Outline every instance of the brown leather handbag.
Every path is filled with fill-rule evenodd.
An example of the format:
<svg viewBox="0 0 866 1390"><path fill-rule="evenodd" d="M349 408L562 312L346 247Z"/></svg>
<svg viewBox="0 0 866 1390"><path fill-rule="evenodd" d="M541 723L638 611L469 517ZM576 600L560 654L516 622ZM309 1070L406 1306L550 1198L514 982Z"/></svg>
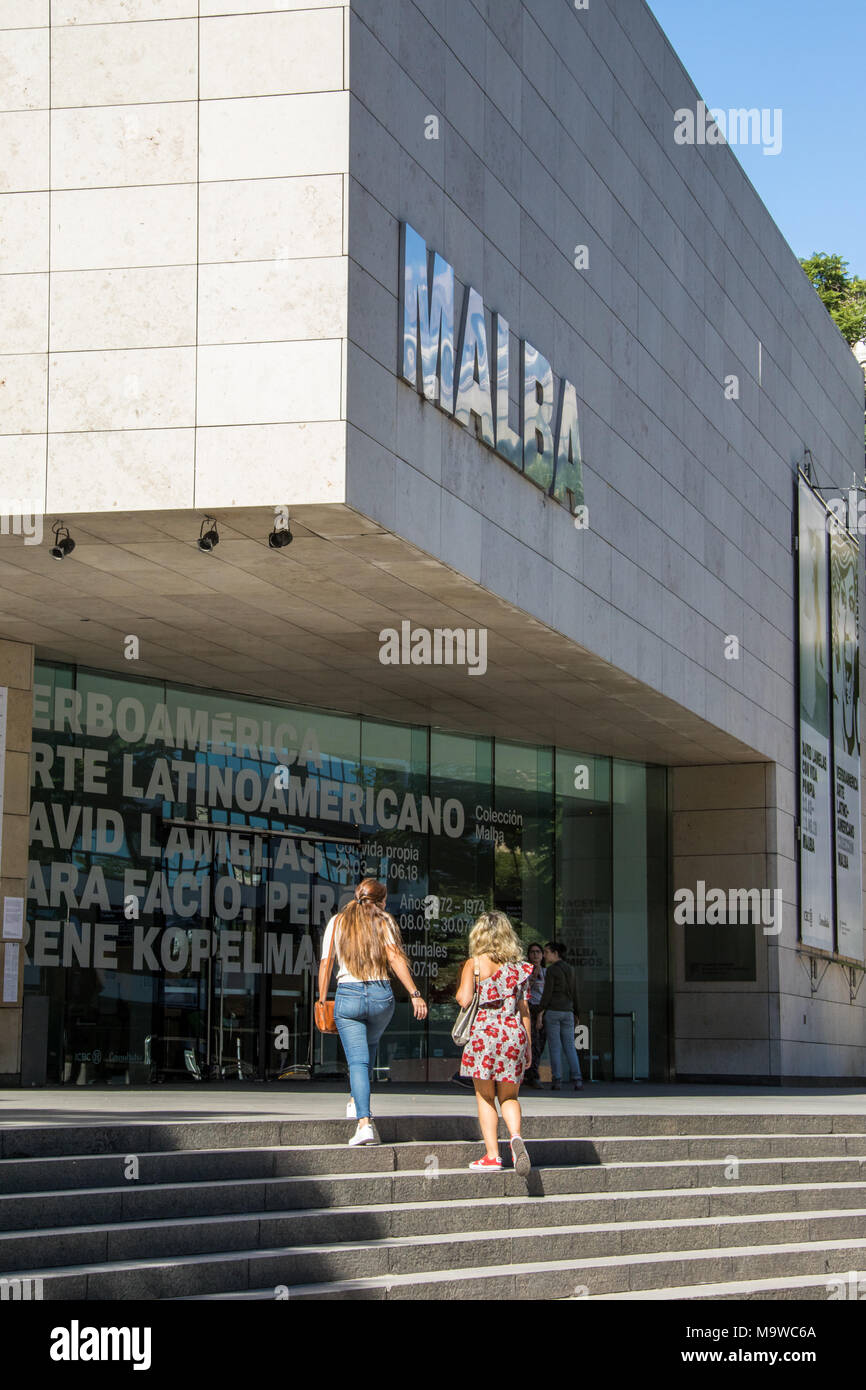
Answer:
<svg viewBox="0 0 866 1390"><path fill-rule="evenodd" d="M319 998L314 1004L314 1013L315 1025L319 1032L327 1034L334 1034L338 1032L334 1016L335 1001ZM326 965L325 990L327 994L332 973L336 934L336 923L331 938Z"/></svg>

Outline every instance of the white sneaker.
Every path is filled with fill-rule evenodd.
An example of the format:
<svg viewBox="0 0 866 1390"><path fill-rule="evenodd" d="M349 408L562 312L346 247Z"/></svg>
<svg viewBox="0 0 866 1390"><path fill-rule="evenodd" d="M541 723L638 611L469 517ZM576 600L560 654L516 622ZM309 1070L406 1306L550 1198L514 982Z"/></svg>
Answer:
<svg viewBox="0 0 866 1390"><path fill-rule="evenodd" d="M350 1097L346 1107L346 1119L356 1119L356 1109L354 1099Z"/></svg>
<svg viewBox="0 0 866 1390"><path fill-rule="evenodd" d="M349 1146L357 1146L363 1144L377 1144L379 1141L371 1124L368 1122L363 1124L359 1124L355 1134L348 1140Z"/></svg>

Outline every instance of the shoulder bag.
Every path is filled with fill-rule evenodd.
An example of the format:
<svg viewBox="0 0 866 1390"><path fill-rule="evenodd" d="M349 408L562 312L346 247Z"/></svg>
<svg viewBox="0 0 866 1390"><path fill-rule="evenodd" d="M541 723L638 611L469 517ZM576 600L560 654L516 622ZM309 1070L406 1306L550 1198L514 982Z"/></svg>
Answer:
<svg viewBox="0 0 866 1390"><path fill-rule="evenodd" d="M314 1011L315 1025L319 1032L327 1034L334 1034L338 1032L334 1016L334 1001L320 998L315 1002ZM332 933L331 942L327 958L325 987L326 993L329 988L332 970L336 936L336 922Z"/></svg>
<svg viewBox="0 0 866 1390"><path fill-rule="evenodd" d="M473 957L475 987L472 1002L460 1010L452 1030L452 1040L459 1046L465 1046L470 1037L479 1007L480 999L479 970L477 962Z"/></svg>

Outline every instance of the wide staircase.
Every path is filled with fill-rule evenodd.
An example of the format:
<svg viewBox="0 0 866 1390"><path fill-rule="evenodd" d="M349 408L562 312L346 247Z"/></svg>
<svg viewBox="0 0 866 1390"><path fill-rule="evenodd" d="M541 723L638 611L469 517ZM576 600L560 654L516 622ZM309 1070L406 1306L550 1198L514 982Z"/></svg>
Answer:
<svg viewBox="0 0 866 1390"><path fill-rule="evenodd" d="M564 1100L562 1114L527 1119L524 1132L535 1169L525 1182L512 1169L505 1143L501 1173L468 1172L466 1164L480 1153L475 1120L465 1116L379 1119L380 1147L347 1148L348 1124L338 1120L166 1122L0 1129L0 1293L5 1297L41 1297L47 1300L302 1299L678 1299L855 1297L861 1270L866 1290L866 1116L724 1115L607 1116L586 1114L586 1102Z"/></svg>

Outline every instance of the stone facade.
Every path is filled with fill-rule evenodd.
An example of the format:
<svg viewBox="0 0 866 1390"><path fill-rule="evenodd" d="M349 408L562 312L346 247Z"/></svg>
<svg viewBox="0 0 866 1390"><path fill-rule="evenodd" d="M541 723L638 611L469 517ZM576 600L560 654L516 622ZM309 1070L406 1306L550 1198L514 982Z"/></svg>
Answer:
<svg viewBox="0 0 866 1390"><path fill-rule="evenodd" d="M863 460L863 375L729 147L675 143L675 112L699 96L643 0L460 0L52 0L26 0L0 0L5 66L0 82L0 300L4 307L0 368L0 494L33 500L48 516L87 517L107 553L115 534L138 537L136 516L157 515L159 546L102 558L92 588L111 638L130 629L96 579L119 571L130 609L174 629L179 658L203 629L180 612L189 584L177 553L207 511L226 524L253 508L234 538L239 566L260 564L257 536L273 506L290 502L310 526L303 553L326 574L340 542L341 580L373 545L379 569L340 627L317 631L304 654L311 671L333 635L357 655L351 709L364 709L376 661L365 654L388 582L406 586L402 618L422 619L429 595L514 639L513 664L476 716L508 720L519 691L524 735L651 761L662 749L672 772L673 887L713 874L727 885L783 890L783 935L759 940L753 982L715 985L685 980L682 945L672 923L673 1074L848 1078L864 1074L862 1007L839 964L818 982L797 946L794 490L796 468L808 448L824 479L846 484ZM399 244L406 221L511 324L577 386L588 529L576 530L571 515L399 378ZM256 573L223 580L221 615L248 639L223 659L240 689L268 693L283 679L271 627L248 628L244 605L260 603L278 634L285 610ZM61 660L97 660L98 630L26 633L45 581L27 571L0 631ZM375 708L410 719L426 712L395 676ZM171 631L153 627L164 650L145 674L171 670ZM436 712L444 724L470 719L444 691ZM535 709L540 653L554 665ZM589 699L571 700L584 675ZM611 695L624 701L608 727Z"/></svg>

